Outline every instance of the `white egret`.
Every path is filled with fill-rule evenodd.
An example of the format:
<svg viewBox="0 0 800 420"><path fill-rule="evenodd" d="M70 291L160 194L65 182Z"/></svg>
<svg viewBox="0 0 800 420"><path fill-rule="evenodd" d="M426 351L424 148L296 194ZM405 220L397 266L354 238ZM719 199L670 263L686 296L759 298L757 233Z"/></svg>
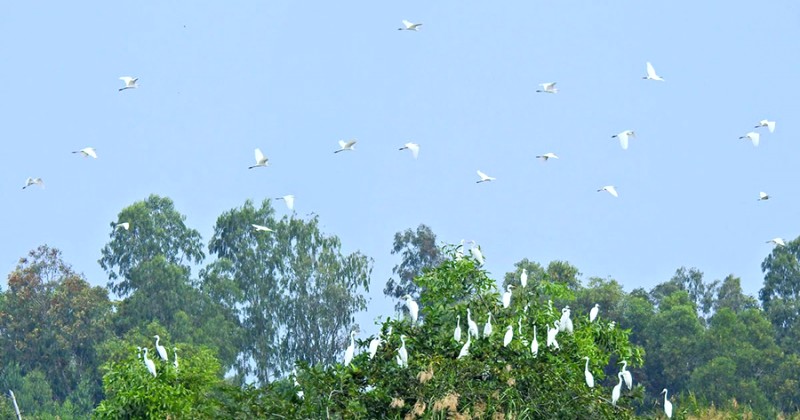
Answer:
<svg viewBox="0 0 800 420"><path fill-rule="evenodd" d="M344 151L348 151L346 150L353 151L354 149L354 145L358 142L354 139L346 142L344 140L340 140L339 142L340 148L339 150L334 151L334 153L338 153Z"/></svg>
<svg viewBox="0 0 800 420"><path fill-rule="evenodd" d="M419 26L423 25L421 24L423 23L413 23L405 19L401 21L404 27L398 28L398 30L403 30L418 31Z"/></svg>
<svg viewBox="0 0 800 420"><path fill-rule="evenodd" d="M480 249L479 245L473 240L470 242L472 243L472 247L470 248L470 252L473 257L478 261L479 265L483 265L484 261L484 258Z"/></svg>
<svg viewBox="0 0 800 420"><path fill-rule="evenodd" d="M300 384L297 380L297 376L296 369L292 369L292 376L294 384L295 387L300 388ZM299 399L304 399L304 392L301 388L296 394L297 395Z"/></svg>
<svg viewBox="0 0 800 420"><path fill-rule="evenodd" d="M526 269L524 267L523 269L520 277L520 281L523 288L524 288L527 286L528 274Z"/></svg>
<svg viewBox="0 0 800 420"><path fill-rule="evenodd" d="M168 361L168 356L165 347L159 344L160 339L159 335L154 335L155 340L156 338L155 346L158 353L160 357L163 361Z"/></svg>
<svg viewBox="0 0 800 420"><path fill-rule="evenodd" d="M776 121L770 121L766 119L763 119L754 128L767 127L771 134L772 133L774 132L776 124Z"/></svg>
<svg viewBox="0 0 800 420"><path fill-rule="evenodd" d="M351 331L350 338L350 344L346 349L344 356L344 366L348 366L351 362L354 356L355 346L354 338L356 333L355 331Z"/></svg>
<svg viewBox="0 0 800 420"><path fill-rule="evenodd" d="M461 239L460 244L456 249L455 257L456 261L460 261L463 257L464 254L463 251L465 240Z"/></svg>
<svg viewBox="0 0 800 420"><path fill-rule="evenodd" d="M511 290L514 286L510 284L508 286L507 284L507 289L504 293L502 297L502 303L504 308L508 308L510 305L512 295L512 291Z"/></svg>
<svg viewBox="0 0 800 420"><path fill-rule="evenodd" d="M562 309L562 315L559 321L559 331L566 331L572 334L573 330L573 325L570 317L571 313L569 306Z"/></svg>
<svg viewBox="0 0 800 420"><path fill-rule="evenodd" d="M615 197L618 197L618 193L616 190L615 186L611 185L607 186L605 186L600 189L597 190L597 192L605 191Z"/></svg>
<svg viewBox="0 0 800 420"><path fill-rule="evenodd" d="M148 357L148 348L145 347L143 350L144 352L143 359L146 366L149 372L150 372L155 378L157 374L156 372L156 368L154 362L150 359Z"/></svg>
<svg viewBox="0 0 800 420"><path fill-rule="evenodd" d="M521 324L521 315L518 320L518 328L517 332L520 336L522 335Z"/></svg>
<svg viewBox="0 0 800 420"><path fill-rule="evenodd" d="M546 154L536 156L536 158L540 159L545 162L549 160L550 159L559 159L559 157L553 153L551 152L547 152L549 153L544 153Z"/></svg>
<svg viewBox="0 0 800 420"><path fill-rule="evenodd" d="M668 396L668 392L666 388L664 389L660 392L664 394L664 411L668 418L671 418L672 414L672 404L668 399L667 394Z"/></svg>
<svg viewBox="0 0 800 420"><path fill-rule="evenodd" d="M590 322L593 322L596 318L598 314L599 310L599 304L595 304L593 308L590 311L589 318Z"/></svg>
<svg viewBox="0 0 800 420"><path fill-rule="evenodd" d="M504 338L504 342L503 346L506 347L509 345L513 338L513 325L508 325L507 328Z"/></svg>
<svg viewBox="0 0 800 420"><path fill-rule="evenodd" d="M276 200L281 200L285 201L286 205L289 210L293 210L293 208L295 197L294 195L287 195L280 197L276 198Z"/></svg>
<svg viewBox="0 0 800 420"><path fill-rule="evenodd" d="M744 135L745 136L740 136L739 139L747 139L751 141L753 145L757 147L759 144L760 138L760 134L756 132L751 131Z"/></svg>
<svg viewBox="0 0 800 420"><path fill-rule="evenodd" d="M411 142L410 142L403 144L405 145L398 150L409 150L411 151L414 158L417 159L419 152L420 148L418 144Z"/></svg>
<svg viewBox="0 0 800 420"><path fill-rule="evenodd" d="M589 357L583 357L586 361L585 370L585 379L586 383L589 388L593 388L594 386L594 379L592 374L589 370L588 367L589 361Z"/></svg>
<svg viewBox="0 0 800 420"><path fill-rule="evenodd" d="M38 178L34 178L28 177L30 178L27 178L25 186L22 187L23 190L32 185L38 185L44 188L44 184L42 179L37 177Z"/></svg>
<svg viewBox="0 0 800 420"><path fill-rule="evenodd" d="M138 86L137 84L138 78L136 78L128 76L123 76L118 78L121 80L125 83L124 87L119 89L119 91L124 91L122 90L137 88Z"/></svg>
<svg viewBox="0 0 800 420"><path fill-rule="evenodd" d="M635 138L637 136L633 130L626 130L610 137L614 138L618 138L618 139L623 150L627 150L630 137L631 138Z"/></svg>
<svg viewBox="0 0 800 420"><path fill-rule="evenodd" d="M179 369L179 365L177 353L177 347L173 347L174 358L173 365L177 371L178 367Z"/></svg>
<svg viewBox="0 0 800 420"><path fill-rule="evenodd" d="M267 227L262 225L253 224L250 226L253 226L257 232L259 231L274 232L273 230Z"/></svg>
<svg viewBox="0 0 800 420"><path fill-rule="evenodd" d="M454 336L454 340L460 343L461 339L462 329L461 331L460 320L460 315L457 315L457 322L456 329L455 327L453 338Z"/></svg>
<svg viewBox="0 0 800 420"><path fill-rule="evenodd" d="M488 182L497 180L495 178L487 175L478 169L477 172L478 176L482 179L480 181L476 181L476 183Z"/></svg>
<svg viewBox="0 0 800 420"><path fill-rule="evenodd" d="M546 346L556 349L559 349L560 347L556 339L559 329L559 322L555 321L552 329L547 325L547 330Z"/></svg>
<svg viewBox="0 0 800 420"><path fill-rule="evenodd" d="M487 322L484 327L483 332L483 338L487 338L491 335L493 331L493 327L491 323L492 316L491 311L488 315L488 319Z"/></svg>
<svg viewBox="0 0 800 420"><path fill-rule="evenodd" d="M418 321L419 308L418 304L414 301L410 295L407 294L400 298L406 300L405 304L409 311L410 317L411 315L412 325Z"/></svg>
<svg viewBox="0 0 800 420"><path fill-rule="evenodd" d="M478 333L479 335L477 324L471 317L471 312L470 308L467 308L467 316L468 330L468 334L473 336L477 338L479 337Z"/></svg>
<svg viewBox="0 0 800 420"><path fill-rule="evenodd" d="M781 238L779 236L768 241L765 242L768 243L772 243L776 245L777 246L786 246L785 241Z"/></svg>
<svg viewBox="0 0 800 420"><path fill-rule="evenodd" d="M535 91L538 93L549 93L554 94L558 92L558 88L554 86L558 83L556 82L549 82L545 83L538 84L543 88Z"/></svg>
<svg viewBox="0 0 800 420"><path fill-rule="evenodd" d="M130 226L130 223L128 222L123 222L115 225L115 228L121 228L127 230L129 230Z"/></svg>
<svg viewBox="0 0 800 420"><path fill-rule="evenodd" d="M382 341L382 340L379 335L378 337L372 339L369 344L368 351L369 355L369 359L372 360L376 354L379 347Z"/></svg>
<svg viewBox="0 0 800 420"><path fill-rule="evenodd" d="M647 61L646 66L647 75L642 77L643 79L659 81L664 81L664 79L657 75L655 70L651 63Z"/></svg>
<svg viewBox="0 0 800 420"><path fill-rule="evenodd" d="M619 383L613 387L612 392L612 406L616 406L618 400L619 400L620 396L623 379L622 376L622 372L618 372Z"/></svg>
<svg viewBox="0 0 800 420"><path fill-rule="evenodd" d="M269 161L268 159L259 148L256 148L254 152L254 153L256 164L248 167L248 169L252 169L258 167L265 167L269 166Z"/></svg>
<svg viewBox="0 0 800 420"><path fill-rule="evenodd" d="M91 157L95 159L97 158L96 150L92 147L88 147L75 151L71 152L74 154L78 154L79 153L84 157Z"/></svg>
<svg viewBox="0 0 800 420"><path fill-rule="evenodd" d="M756 201L761 201L768 200L770 197L767 193L763 192L759 192L759 199Z"/></svg>
<svg viewBox="0 0 800 420"><path fill-rule="evenodd" d="M533 331L533 339L531 343L531 351L534 357L538 357L538 352L539 344L536 335L536 327L534 324Z"/></svg>
<svg viewBox="0 0 800 420"><path fill-rule="evenodd" d="M406 347L405 339L405 335L401 335L400 340L401 338L402 345L398 350L398 364L402 367L407 367L408 365L408 353Z"/></svg>
<svg viewBox="0 0 800 420"><path fill-rule="evenodd" d="M469 350L471 343L471 337L468 333L468 337L466 342L462 347L458 356L457 359L460 359L469 355Z"/></svg>
<svg viewBox="0 0 800 420"><path fill-rule="evenodd" d="M620 363L624 365L623 366L620 373L622 376L628 389L632 389L632 377L630 371L627 370L627 362L624 360Z"/></svg>

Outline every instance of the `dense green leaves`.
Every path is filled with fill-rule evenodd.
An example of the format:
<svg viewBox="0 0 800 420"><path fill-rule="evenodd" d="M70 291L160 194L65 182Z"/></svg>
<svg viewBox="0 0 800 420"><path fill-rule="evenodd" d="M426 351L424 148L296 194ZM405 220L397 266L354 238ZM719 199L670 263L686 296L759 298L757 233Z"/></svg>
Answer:
<svg viewBox="0 0 800 420"><path fill-rule="evenodd" d="M420 224L415 231L410 229L395 234L393 245L392 254L400 254L402 258L401 262L393 267L393 272L398 278L390 278L384 289L384 294L395 299L399 299L405 295L409 295L416 299L419 295L419 288L413 281L415 277L423 274L424 270L438 266L443 260L443 256L436 242L436 236L428 225ZM404 301L399 301L394 308L402 311L404 307Z"/></svg>

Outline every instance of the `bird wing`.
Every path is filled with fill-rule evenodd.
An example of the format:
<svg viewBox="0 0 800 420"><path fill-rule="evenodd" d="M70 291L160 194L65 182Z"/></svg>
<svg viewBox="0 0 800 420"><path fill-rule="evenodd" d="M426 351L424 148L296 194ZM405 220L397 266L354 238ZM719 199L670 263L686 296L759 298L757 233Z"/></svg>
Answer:
<svg viewBox="0 0 800 420"><path fill-rule="evenodd" d="M628 144L629 136L627 132L623 132L618 135L618 136L622 149L625 150L628 148Z"/></svg>
<svg viewBox="0 0 800 420"><path fill-rule="evenodd" d="M347 148L351 148L356 144L356 140L350 140L352 141L348 141L345 146Z"/></svg>
<svg viewBox="0 0 800 420"><path fill-rule="evenodd" d="M402 20L403 25L407 28L410 28L415 25L411 22L407 20Z"/></svg>
<svg viewBox="0 0 800 420"><path fill-rule="evenodd" d="M749 137L755 147L759 145L760 138L760 134L756 132L750 132L752 133L748 133L747 137Z"/></svg>
<svg viewBox="0 0 800 420"><path fill-rule="evenodd" d="M258 148L256 148L254 152L255 156L256 163L260 163L266 160L266 158L262 151Z"/></svg>
<svg viewBox="0 0 800 420"><path fill-rule="evenodd" d="M479 170L477 170L477 173L479 177L483 180L490 178L486 175L486 174Z"/></svg>
<svg viewBox="0 0 800 420"><path fill-rule="evenodd" d="M290 195L288 195L284 197L284 201L286 202L287 206L290 210L293 210L294 198L294 196Z"/></svg>
<svg viewBox="0 0 800 420"><path fill-rule="evenodd" d="M96 159L97 157L96 152L93 148L89 147L81 150L84 154Z"/></svg>
<svg viewBox="0 0 800 420"><path fill-rule="evenodd" d="M771 134L772 133L773 133L775 129L776 123L775 121L767 121L767 126Z"/></svg>
<svg viewBox="0 0 800 420"><path fill-rule="evenodd" d="M615 197L618 197L618 194L614 186L608 186L603 188L605 189L605 190Z"/></svg>
<svg viewBox="0 0 800 420"><path fill-rule="evenodd" d="M419 151L419 145L418 145L414 143L410 143L406 145L412 152L412 154L415 159L418 157Z"/></svg>
<svg viewBox="0 0 800 420"><path fill-rule="evenodd" d="M657 77L656 73L654 69L654 68L650 62L647 62L646 64L647 68L647 72L648 76L652 78Z"/></svg>

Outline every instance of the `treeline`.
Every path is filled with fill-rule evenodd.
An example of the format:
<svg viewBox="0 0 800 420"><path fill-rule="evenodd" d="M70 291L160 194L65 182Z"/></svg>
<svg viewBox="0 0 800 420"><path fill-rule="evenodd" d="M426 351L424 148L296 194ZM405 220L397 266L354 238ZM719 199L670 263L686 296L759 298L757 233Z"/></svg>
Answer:
<svg viewBox="0 0 800 420"><path fill-rule="evenodd" d="M8 276L8 288L0 293L0 388L13 390L24 417L37 418L252 418L277 414L302 417L429 416L436 404L453 415L524 412L531 418L546 418L546 401L560 401L558 392L567 392L576 398L564 400L562 415L651 416L664 412L658 392L667 387L677 417L718 414L762 418L797 415L800 402L799 314L800 306L799 240L775 249L762 264L766 279L757 299L744 294L736 276L708 282L699 270L680 268L673 277L652 289L627 292L614 280L591 277L583 285L578 269L566 262L552 261L546 267L525 259L504 276L502 288L514 283L513 314L494 307L501 297L473 257L460 258L466 246L445 252L428 226L396 233L393 251L400 259L383 292L398 299L397 310L407 312L401 297L407 294L420 303L423 325L412 325L405 315L382 324L384 342L374 364L363 353L372 338L361 333L352 367L340 365L355 325L354 316L365 309L373 261L359 252L344 253L338 237L320 232L317 217L305 220L289 215L278 218L268 199L257 205L249 201L220 215L207 246L169 199L154 195L123 209L109 225L109 239L98 262L108 275L108 287L94 287L61 258L59 250L44 245L30 252ZM565 306L571 307L577 331L564 337L561 351L532 359L521 345L501 346L505 324L516 323L529 342L535 325L543 348L546 324ZM452 339L458 315L465 329L467 308L472 306L483 323L487 312L497 316L495 338L472 342L471 360L453 364L463 344ZM627 359L635 384L614 407L608 401L622 359ZM594 390L582 385L584 356L591 354L598 385ZM406 371L395 364L401 334L407 336L411 357ZM159 372L152 378L135 348L147 346ZM154 352L155 334L169 351L170 360L162 363ZM3 418L15 417L11 400L2 398L0 408ZM586 315L596 303L600 307L598 322L589 323ZM537 383L538 377L559 378L570 375L568 382ZM458 376L472 362L475 376ZM518 368L512 382L501 370ZM421 381L417 374L430 371L434 380ZM523 268L528 276L528 286L519 287ZM464 381L482 381L480 392ZM272 231L256 230L252 225L266 226ZM181 365L173 366L173 349Z"/></svg>

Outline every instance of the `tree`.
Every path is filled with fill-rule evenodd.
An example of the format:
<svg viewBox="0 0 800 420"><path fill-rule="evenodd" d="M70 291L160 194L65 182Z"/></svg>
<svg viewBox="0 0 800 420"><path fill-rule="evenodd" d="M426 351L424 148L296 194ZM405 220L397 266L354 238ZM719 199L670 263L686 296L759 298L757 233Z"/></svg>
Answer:
<svg viewBox="0 0 800 420"><path fill-rule="evenodd" d="M420 224L415 231L411 229L395 233L393 247L391 254L401 254L402 258L401 263L393 267L393 273L398 279L390 278L384 289L384 294L390 298L399 299L405 295L410 295L416 299L419 295L419 289L413 282L414 277L421 275L426 270L437 266L442 262L443 257L436 243L436 237L431 228L424 224ZM395 309L399 311L403 310L405 302L401 301L395 304Z"/></svg>
<svg viewBox="0 0 800 420"><path fill-rule="evenodd" d="M741 285L741 279L730 274L724 279L717 292L717 297L713 305L715 313L723 308L727 308L738 314L745 310L758 308L758 301L754 298L744 294Z"/></svg>
<svg viewBox="0 0 800 420"><path fill-rule="evenodd" d="M226 212L218 218L208 250L219 258L202 272L203 288L218 294L240 318L246 331L242 369L250 367L261 384L283 375L299 360L314 364L331 363L355 325L353 315L367 306L362 292L368 290L372 260L357 252L347 255L342 254L340 240L335 236L328 236L319 231L317 216L307 221L285 216L279 221L274 219L274 211L266 199L257 209L249 199L243 206ZM273 231L255 231L250 224L268 225Z"/></svg>
<svg viewBox="0 0 800 420"><path fill-rule="evenodd" d="M203 248L199 232L184 225L185 216L175 210L173 202L169 198L151 195L146 200L137 202L123 209L118 216L119 223L129 223L129 230L116 227L116 223L111 223L110 241L102 249L102 257L98 262L109 275L108 288L123 298L140 287L148 278L130 279L131 272L142 263L161 255L168 262L190 269L189 263L199 263L204 259Z"/></svg>
<svg viewBox="0 0 800 420"><path fill-rule="evenodd" d="M787 351L798 352L796 344L800 339L800 264L797 259L800 255L800 241L796 239L783 246L776 246L761 264L762 270L765 274L763 286L759 293L759 298L763 307L776 330L777 336L779 341Z"/></svg>

